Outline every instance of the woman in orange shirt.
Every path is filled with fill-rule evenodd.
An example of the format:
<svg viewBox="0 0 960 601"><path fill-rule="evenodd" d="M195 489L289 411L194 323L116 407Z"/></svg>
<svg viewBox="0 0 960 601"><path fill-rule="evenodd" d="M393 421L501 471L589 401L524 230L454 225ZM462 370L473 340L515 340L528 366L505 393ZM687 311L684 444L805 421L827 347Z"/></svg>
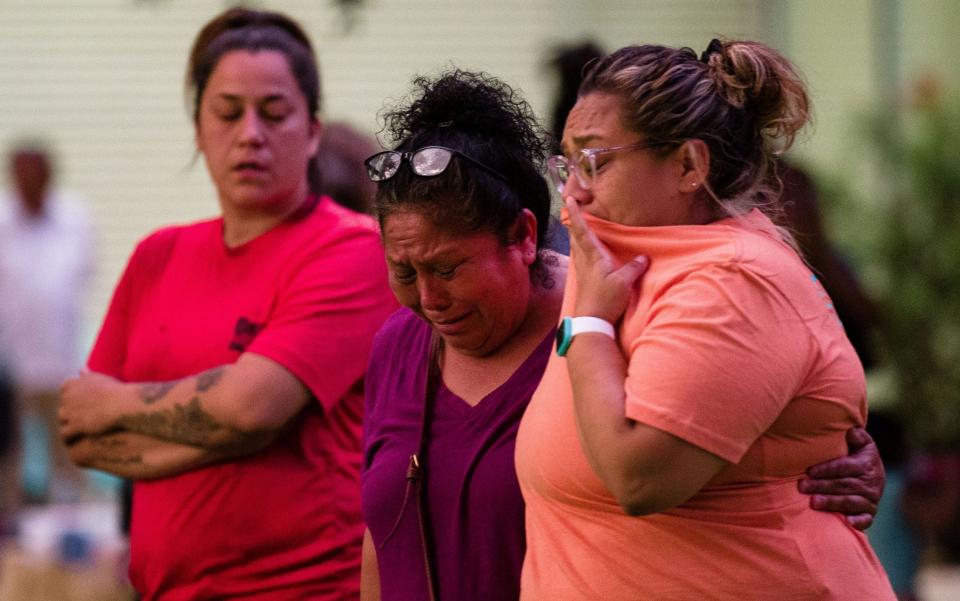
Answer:
<svg viewBox="0 0 960 601"><path fill-rule="evenodd" d="M573 245L557 348L519 429L517 444L517 472L527 506L527 551L521 586L521 599L635 599L894 600L887 578L864 536L838 515L813 511L796 486L806 466L846 452L845 430L866 421L864 373L825 292L797 254L791 238L768 217L778 198L768 180L775 155L788 147L809 116L805 88L787 59L759 43L713 41L699 59L691 50L654 46L626 47L597 62L586 77L563 134L563 153L548 164L564 199Z"/></svg>

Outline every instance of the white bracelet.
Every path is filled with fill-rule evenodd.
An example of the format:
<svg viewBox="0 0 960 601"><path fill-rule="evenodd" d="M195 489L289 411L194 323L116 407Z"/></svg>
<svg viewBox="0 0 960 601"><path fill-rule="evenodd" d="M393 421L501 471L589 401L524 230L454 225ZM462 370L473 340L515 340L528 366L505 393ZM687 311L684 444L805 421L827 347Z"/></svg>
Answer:
<svg viewBox="0 0 960 601"><path fill-rule="evenodd" d="M565 356L574 337L579 334L591 332L604 334L615 340L616 336L614 326L609 322L603 319L591 316L582 316L578 317L564 317L557 331L557 353L561 356Z"/></svg>

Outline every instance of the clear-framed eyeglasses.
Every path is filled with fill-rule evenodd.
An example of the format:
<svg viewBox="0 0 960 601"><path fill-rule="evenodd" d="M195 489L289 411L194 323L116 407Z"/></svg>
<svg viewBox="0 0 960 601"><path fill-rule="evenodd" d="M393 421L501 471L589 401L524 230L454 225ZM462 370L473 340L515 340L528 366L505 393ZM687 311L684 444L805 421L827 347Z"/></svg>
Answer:
<svg viewBox="0 0 960 601"><path fill-rule="evenodd" d="M562 194L567 181L572 173L576 178L579 185L582 189L591 189L596 176L597 166L596 157L600 155L619 151L644 149L667 145L667 142L640 142L638 143L601 148L587 148L579 150L570 158L560 155L550 156L547 160L547 166L551 181L557 191Z"/></svg>

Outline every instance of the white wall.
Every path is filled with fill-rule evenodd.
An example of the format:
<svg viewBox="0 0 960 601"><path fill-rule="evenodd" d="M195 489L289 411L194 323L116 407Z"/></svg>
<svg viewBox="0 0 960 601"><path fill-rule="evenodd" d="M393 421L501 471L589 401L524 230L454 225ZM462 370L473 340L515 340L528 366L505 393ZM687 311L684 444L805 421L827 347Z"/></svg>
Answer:
<svg viewBox="0 0 960 601"><path fill-rule="evenodd" d="M196 219L216 213L215 197L199 160L194 164L192 132L182 89L183 71L191 40L202 24L229 4L218 0L0 0L0 148L25 134L49 138L59 155L60 183L89 197L100 236L99 272L87 311L88 339L94 334L114 283L136 241L159 225ZM543 65L547 46L591 36L610 49L631 42L652 42L703 48L712 36L762 37L762 0L627 0L582 2L538 0L366 0L351 33L344 33L342 18L331 0L276 0L257 4L289 13L308 27L321 61L325 118L344 119L372 133L377 130L376 115L387 98L403 98L412 75L452 65L489 71L521 89L541 116L547 114L552 86Z"/></svg>

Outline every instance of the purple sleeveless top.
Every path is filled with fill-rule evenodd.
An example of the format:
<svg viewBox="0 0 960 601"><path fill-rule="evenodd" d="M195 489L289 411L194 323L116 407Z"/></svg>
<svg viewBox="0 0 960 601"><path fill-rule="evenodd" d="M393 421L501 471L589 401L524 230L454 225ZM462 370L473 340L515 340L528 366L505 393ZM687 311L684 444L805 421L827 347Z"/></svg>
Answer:
<svg viewBox="0 0 960 601"><path fill-rule="evenodd" d="M521 417L543 373L552 348L553 334L547 337L506 382L472 407L440 383L430 428L430 440L425 459L427 502L440 600L515 601L519 595L520 572L525 549L524 506L514 469L515 438ZM430 327L406 307L392 314L376 337L366 377L366 395L363 444L362 513L377 550L382 601L425 601L427 593L414 494L400 515L409 456L417 450L430 338ZM396 530L387 537L399 518Z"/></svg>

